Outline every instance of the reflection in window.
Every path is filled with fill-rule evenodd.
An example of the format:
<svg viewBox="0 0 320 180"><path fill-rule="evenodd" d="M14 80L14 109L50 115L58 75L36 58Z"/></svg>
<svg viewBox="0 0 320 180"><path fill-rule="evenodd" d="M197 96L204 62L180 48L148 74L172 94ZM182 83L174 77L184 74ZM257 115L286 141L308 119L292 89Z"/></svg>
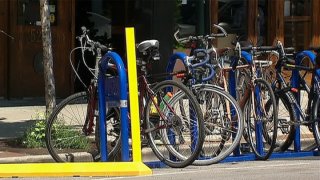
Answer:
<svg viewBox="0 0 320 180"><path fill-rule="evenodd" d="M310 28L311 24L310 25L311 0L285 0L284 5L284 27L284 33L285 31L284 37L285 45L287 46L291 46L296 48L296 50L302 50L306 48L308 48L311 38Z"/></svg>
<svg viewBox="0 0 320 180"><path fill-rule="evenodd" d="M247 23L247 3L246 1L238 0L219 0L219 3L218 22L225 27L228 32L228 33L233 34L242 35L246 35Z"/></svg>
<svg viewBox="0 0 320 180"><path fill-rule="evenodd" d="M247 2L246 0L219 0L218 3L218 22L220 26L221 26L227 31L229 40L226 40L218 39L218 45L219 47L230 46L230 42L233 41L238 35L241 39L242 40L246 40L247 38Z"/></svg>

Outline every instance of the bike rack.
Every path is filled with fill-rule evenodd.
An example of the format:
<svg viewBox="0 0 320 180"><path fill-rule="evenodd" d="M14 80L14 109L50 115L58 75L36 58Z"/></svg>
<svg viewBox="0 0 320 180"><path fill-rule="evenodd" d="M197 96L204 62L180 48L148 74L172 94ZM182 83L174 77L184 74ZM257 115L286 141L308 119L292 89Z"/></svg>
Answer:
<svg viewBox="0 0 320 180"><path fill-rule="evenodd" d="M106 117L106 109L109 107L120 107L121 140L121 155L122 161L130 161L129 146L129 137L128 114L128 90L127 83L129 87L130 108L131 112L139 112L137 82L136 58L135 49L134 28L126 28L125 32L126 36L127 59L128 67L128 71L129 83L128 81L124 64L120 56L114 52L109 52L101 58L99 65L98 88L99 101L100 141L101 160L105 162L108 158L106 141L107 137L106 134L106 125L105 121ZM136 167L145 173L149 174L153 173L142 163L141 158L140 122L139 113L131 113L131 127L132 149L132 166L127 168L132 168ZM108 65L110 61L116 65L117 73L117 77L106 78L106 73L108 69Z"/></svg>
<svg viewBox="0 0 320 180"><path fill-rule="evenodd" d="M173 54L169 59L168 66L167 64L166 72L170 73L173 72L174 69L177 62L177 61L181 61L186 67L186 62L187 55L185 53L181 52L177 52ZM232 87L228 89L230 89L230 94L234 95L235 98L236 94L235 83L235 78L229 80L229 86ZM238 148L236 148L234 152L235 156L240 156L240 149ZM235 73L235 71L231 71L229 72ZM167 79L171 79L171 76L170 78ZM232 159L231 161L233 161Z"/></svg>
<svg viewBox="0 0 320 180"><path fill-rule="evenodd" d="M241 144L241 142L238 147L235 149L233 153L234 155L228 157L224 160L222 161L227 162L229 162L233 160L240 161L250 160L254 160L255 159L255 155L252 153L245 153L241 154L241 147L240 149ZM236 75L237 69L232 69L229 71L229 92L233 98L237 99L236 90L237 85L236 79ZM256 146L259 153L263 153L262 128L262 124L263 123L259 122L255 124L256 136L257 136L256 141ZM241 51L241 56L245 58L249 63L252 63L253 59L251 54L245 51ZM230 66L238 61L238 57L232 56Z"/></svg>
<svg viewBox="0 0 320 180"><path fill-rule="evenodd" d="M315 64L315 60L316 56L312 51L304 50L306 51L299 52L296 56L295 61L296 65L300 65L303 58L304 58L308 57L312 64ZM293 88L297 88L299 90L295 95L298 103L300 104L300 87L299 89L300 81L299 70L292 70L292 73L291 84ZM301 150L300 127L299 125L296 125L295 129L296 129L295 133L294 144L294 151L296 152L300 152ZM297 112L298 121L300 117L300 116Z"/></svg>
<svg viewBox="0 0 320 180"><path fill-rule="evenodd" d="M294 143L294 152L290 151L282 152L273 152L271 156L270 155L270 159L277 158L290 158L297 157L316 156L320 155L318 151L301 151L300 134L299 128L297 128L298 130L296 131ZM238 152L240 153L240 149L239 146L235 153L234 151L235 156L229 156L221 162L225 162L242 161L255 160L256 158L254 154L252 153L248 153L238 154L236 153ZM236 88L235 71L230 70L229 73L229 85L230 93L235 99L236 97ZM256 128L257 142L256 141L257 148L261 153L262 151L262 139L261 124L256 124ZM308 51L304 51L297 57L296 61L300 63L301 59L307 56L314 62L315 55L312 52ZM294 72L293 71L292 80L291 82L293 87L297 87L299 84L298 71ZM250 61L252 61L252 57L250 53L243 51L242 50L241 55L241 56Z"/></svg>
<svg viewBox="0 0 320 180"><path fill-rule="evenodd" d="M296 132L296 137L299 136L299 140L297 137L295 140L295 152L288 151L286 152L273 152L271 156L270 155L270 159L279 158L291 158L298 157L315 156L320 155L319 151L303 151L303 152L297 147L300 147L300 136L299 132ZM241 153L241 144L239 144L239 146L234 150L233 155L229 156L220 162L232 162L249 161L256 160L255 154L251 153ZM177 60L181 60L185 65L184 59L188 56L184 53L178 52L179 53L175 53L170 57L167 68L167 72L173 72ZM229 73L229 92L235 99L236 97L236 80L235 76L236 74L236 70L230 70ZM261 124L256 124L256 134L258 135L256 145L257 143L257 148L261 153L263 150L262 143L262 133ZM242 51L240 55L250 61L252 61L253 60L251 54L247 52L243 51ZM304 50L303 54L311 56L310 52L305 52ZM231 60L236 60L232 58L231 56ZM245 148L249 148L251 147L247 147Z"/></svg>
<svg viewBox="0 0 320 180"><path fill-rule="evenodd" d="M106 139L107 139L106 134L106 109L113 107L119 107L121 116L120 115L121 133L121 151L122 161L129 161L129 147L128 124L128 116L127 118L128 110L127 102L128 97L127 92L127 78L123 62L121 58L117 53L113 52L109 52L103 56L100 61L99 64L98 87L99 103L100 139L100 143L101 161L107 161L108 157ZM105 74L107 73L109 60L116 65L117 72L118 76L114 77L107 78Z"/></svg>

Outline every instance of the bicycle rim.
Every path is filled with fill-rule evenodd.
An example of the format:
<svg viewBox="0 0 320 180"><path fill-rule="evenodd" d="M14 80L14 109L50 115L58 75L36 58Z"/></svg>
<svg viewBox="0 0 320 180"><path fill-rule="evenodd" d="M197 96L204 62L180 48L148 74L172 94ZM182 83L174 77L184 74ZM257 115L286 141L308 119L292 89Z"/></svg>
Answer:
<svg viewBox="0 0 320 180"><path fill-rule="evenodd" d="M242 112L238 104L233 97L229 94L212 85L204 84L206 85L197 85L192 88L194 92L202 110L204 116L205 134L205 139L202 150L200 154L199 160L197 160L192 164L197 165L208 165L219 162L228 156L232 154L235 149L238 145L241 139L244 126Z"/></svg>
<svg viewBox="0 0 320 180"><path fill-rule="evenodd" d="M99 154L99 149L97 146L97 142L95 138L95 131L94 124L89 123L95 123L97 118L96 113L96 102L88 103L88 96L86 92L79 92L68 97L56 106L56 107L48 119L48 124L46 128L46 144L49 152L55 161L60 162L81 162L94 161ZM91 122L87 120L91 117ZM92 115L88 118L88 114ZM112 137L108 137L108 139Z"/></svg>
<svg viewBox="0 0 320 180"><path fill-rule="evenodd" d="M274 95L270 85L264 80L260 79L256 79L254 82L254 101L250 98L246 106L244 113L246 116L245 123L246 121L246 134L248 135L248 139L251 146L252 150L256 156L257 159L264 160L268 159L274 150L277 136L277 126L278 124L276 103ZM268 100L272 102L268 109L266 109Z"/></svg>
<svg viewBox="0 0 320 180"><path fill-rule="evenodd" d="M106 133L107 141L108 161L117 161L121 160L121 155L120 151L121 145L121 137L120 116L120 112L119 108L111 108L107 110L106 121ZM99 118L98 116L97 119L95 129L95 137L99 152L100 150L100 132L99 127L100 123ZM95 158L95 161L101 160L99 156Z"/></svg>
<svg viewBox="0 0 320 180"><path fill-rule="evenodd" d="M293 105L290 103L286 95L287 94L279 93L279 94L275 94L277 106L278 118L278 123L277 140L275 146L275 151L286 151L292 144L294 139L295 133L295 126L290 122L297 119ZM267 110L271 105L271 101L268 101L267 106Z"/></svg>
<svg viewBox="0 0 320 180"><path fill-rule="evenodd" d="M191 92L182 84L174 81L169 80L167 81L163 81L153 88L153 90L158 100L158 105L160 108L160 112L155 112L151 110L152 100L148 99L145 114L145 120L147 129L158 127L160 127L148 133L148 137L150 146L157 157L166 164L171 167L180 168L190 165L199 155L203 142L204 137L203 124L203 117L200 108ZM171 93L171 98L166 100L165 96L169 90ZM159 113L161 113L165 116L165 120L160 117ZM183 101L183 106L181 106L181 101Z"/></svg>
<svg viewBox="0 0 320 180"><path fill-rule="evenodd" d="M308 123L306 124L302 123L299 127L299 132L298 130L300 141L300 147L296 147L301 149L298 149L304 151L309 151L314 150L317 146L317 144L315 140L315 136L314 132L313 123ZM303 90L300 90L298 98L299 98L300 106L301 110L307 114L305 115L309 118L315 117L312 111L312 109L308 110L309 95L307 91ZM300 116L299 122L307 122L310 120L308 119L307 119L304 121ZM289 147L293 150L294 149L293 145L292 147ZM314 105L315 101L311 103ZM298 114L297 114L297 115L301 116Z"/></svg>
<svg viewBox="0 0 320 180"><path fill-rule="evenodd" d="M313 129L316 142L315 146L316 145L318 145L314 148L318 147L319 150L320 146L320 99L319 97L314 101L313 106L313 117L315 122L313 124Z"/></svg>
<svg viewBox="0 0 320 180"><path fill-rule="evenodd" d="M87 110L88 104L88 98L86 92L82 92L70 96L60 103L54 110L50 116L48 120L48 125L46 129L46 142L49 152L56 162L62 162L90 161L91 161L92 155L97 148L95 147L94 134L90 134L86 135L83 131L84 126L86 119Z"/></svg>

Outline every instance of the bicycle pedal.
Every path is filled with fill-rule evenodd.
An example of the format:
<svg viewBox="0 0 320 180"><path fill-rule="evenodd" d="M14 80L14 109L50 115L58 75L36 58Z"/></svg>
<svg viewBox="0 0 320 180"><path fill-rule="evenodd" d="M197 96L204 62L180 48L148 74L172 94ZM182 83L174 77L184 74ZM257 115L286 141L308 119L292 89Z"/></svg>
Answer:
<svg viewBox="0 0 320 180"><path fill-rule="evenodd" d="M147 147L148 145L148 139L142 139L141 142L141 147Z"/></svg>
<svg viewBox="0 0 320 180"><path fill-rule="evenodd" d="M99 115L99 111L97 110L95 110L94 115L96 117L100 116Z"/></svg>
<svg viewBox="0 0 320 180"><path fill-rule="evenodd" d="M251 152L251 148L249 144L250 143L241 143L240 145L240 149L242 153L250 153Z"/></svg>

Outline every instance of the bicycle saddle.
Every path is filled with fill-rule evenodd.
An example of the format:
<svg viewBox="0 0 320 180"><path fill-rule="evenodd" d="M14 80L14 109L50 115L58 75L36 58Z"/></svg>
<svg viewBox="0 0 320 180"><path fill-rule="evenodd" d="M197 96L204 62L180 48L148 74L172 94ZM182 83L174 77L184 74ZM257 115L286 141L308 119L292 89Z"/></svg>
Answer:
<svg viewBox="0 0 320 180"><path fill-rule="evenodd" d="M144 41L140 43L139 43L137 47L139 52L143 53L147 53L147 50L151 48L158 49L159 49L159 41L157 40L148 40Z"/></svg>

